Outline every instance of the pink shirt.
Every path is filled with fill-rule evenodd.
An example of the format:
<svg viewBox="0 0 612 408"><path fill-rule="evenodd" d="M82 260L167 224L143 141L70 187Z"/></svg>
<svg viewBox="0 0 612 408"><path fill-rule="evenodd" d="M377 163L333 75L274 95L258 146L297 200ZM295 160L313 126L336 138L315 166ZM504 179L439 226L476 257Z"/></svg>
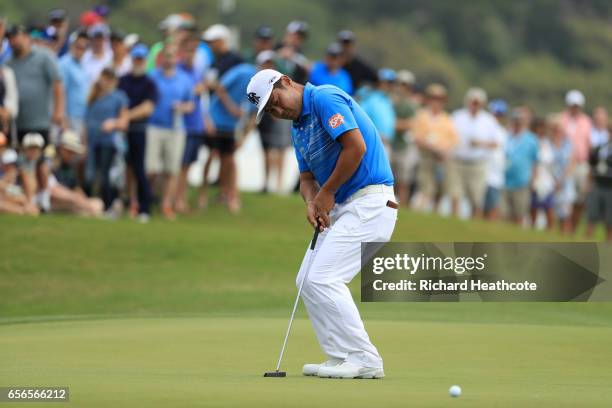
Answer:
<svg viewBox="0 0 612 408"><path fill-rule="evenodd" d="M581 112L575 117L570 115L568 111L562 113L562 120L566 135L571 140L573 151L573 155L578 163L584 162L588 160L590 146L591 120L587 115Z"/></svg>

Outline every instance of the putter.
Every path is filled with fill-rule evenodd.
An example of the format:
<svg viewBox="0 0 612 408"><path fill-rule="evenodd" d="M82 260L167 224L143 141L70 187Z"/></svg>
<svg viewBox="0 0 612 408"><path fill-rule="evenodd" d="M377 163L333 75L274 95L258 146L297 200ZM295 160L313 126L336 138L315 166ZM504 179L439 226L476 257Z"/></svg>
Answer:
<svg viewBox="0 0 612 408"><path fill-rule="evenodd" d="M308 275L311 268L314 257L314 250L318 236L319 232L319 224L317 224L311 241L310 250L310 256L308 262L307 268L301 281L300 284L289 322L287 330L281 350L278 362L275 371L267 372L264 373L264 377L286 377L286 371L280 371L281 363L291 329L295 314L297 308L304 283Z"/></svg>

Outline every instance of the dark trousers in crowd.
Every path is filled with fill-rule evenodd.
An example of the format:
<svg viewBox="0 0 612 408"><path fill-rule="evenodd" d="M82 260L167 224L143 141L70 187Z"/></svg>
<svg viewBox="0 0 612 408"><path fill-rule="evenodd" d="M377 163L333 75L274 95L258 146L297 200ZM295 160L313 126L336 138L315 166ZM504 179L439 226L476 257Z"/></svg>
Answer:
<svg viewBox="0 0 612 408"><path fill-rule="evenodd" d="M127 157L126 160L133 173L136 180L137 188L137 194L140 214L149 214L150 210L150 189L148 180L145 169L145 158L146 136L145 131L130 131L127 133L128 147Z"/></svg>
<svg viewBox="0 0 612 408"><path fill-rule="evenodd" d="M90 145L88 149L88 159L86 175L86 193L91 196L96 192L104 202L105 211L111 207L114 200L118 195L116 188L111 184L110 175L110 170L112 166L116 150L112 145Z"/></svg>

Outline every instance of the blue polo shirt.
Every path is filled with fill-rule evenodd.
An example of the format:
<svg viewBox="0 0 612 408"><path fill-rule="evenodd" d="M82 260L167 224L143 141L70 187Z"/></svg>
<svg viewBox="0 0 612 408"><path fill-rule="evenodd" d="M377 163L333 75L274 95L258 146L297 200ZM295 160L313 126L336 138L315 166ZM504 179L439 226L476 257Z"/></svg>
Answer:
<svg viewBox="0 0 612 408"><path fill-rule="evenodd" d="M359 129L366 145L366 153L354 174L335 193L335 203L342 203L355 192L366 186L380 184L393 185L394 181L389 162L379 135L372 121L357 103L345 92L335 86L327 85L316 87L308 82L304 89L302 111L298 120L293 122L292 137L300 172L310 171L321 186L326 182L334 170L342 148L337 138L349 130Z"/></svg>
<svg viewBox="0 0 612 408"><path fill-rule="evenodd" d="M323 61L314 62L309 78L309 82L316 86L323 85L335 85L349 94L353 94L353 87L352 80L348 72L343 68L341 68L332 73L328 69L327 65Z"/></svg>
<svg viewBox="0 0 612 408"><path fill-rule="evenodd" d="M509 136L506 141L506 160L505 183L505 187L510 190L518 190L529 186L533 170L537 163L539 146L536 136L531 132L526 130L519 134Z"/></svg>
<svg viewBox="0 0 612 408"><path fill-rule="evenodd" d="M245 96L247 87L251 77L256 73L255 65L246 63L241 63L230 68L223 74L219 80L219 84L226 90L228 95L233 102L239 106L245 103L246 99ZM240 118L233 116L225 107L225 106L215 93L213 94L210 101L209 113L217 129L226 132L234 132ZM250 104L245 104L246 108L252 108Z"/></svg>
<svg viewBox="0 0 612 408"><path fill-rule="evenodd" d="M86 72L80 62L75 59L72 55L68 54L63 56L59 61L59 68L62 79L66 98L65 101L66 115L71 119L84 119L87 108L87 98L90 88Z"/></svg>
<svg viewBox="0 0 612 408"><path fill-rule="evenodd" d="M194 110L184 116L185 128L188 134L192 134L200 136L203 136L204 128L204 121L203 117L201 96L193 93ZM203 81L203 72L194 67L188 67L183 64L179 64L179 69L186 74L192 82L192 89L199 83Z"/></svg>
<svg viewBox="0 0 612 408"><path fill-rule="evenodd" d="M187 102L191 100L193 95L193 89L192 82L188 75L177 68L172 76L168 77L164 75L163 70L159 69L153 70L149 75L155 84L158 96L154 111L149 120L149 123L155 126L168 129L174 128L174 104L178 102Z"/></svg>

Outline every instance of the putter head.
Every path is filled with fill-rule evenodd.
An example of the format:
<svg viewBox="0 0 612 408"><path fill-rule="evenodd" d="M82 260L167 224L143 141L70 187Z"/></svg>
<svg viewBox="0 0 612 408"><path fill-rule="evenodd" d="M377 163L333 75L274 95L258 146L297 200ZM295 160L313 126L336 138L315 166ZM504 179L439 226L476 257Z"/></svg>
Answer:
<svg viewBox="0 0 612 408"><path fill-rule="evenodd" d="M286 372L282 371L274 371L272 372L268 372L264 373L264 377L286 377Z"/></svg>

